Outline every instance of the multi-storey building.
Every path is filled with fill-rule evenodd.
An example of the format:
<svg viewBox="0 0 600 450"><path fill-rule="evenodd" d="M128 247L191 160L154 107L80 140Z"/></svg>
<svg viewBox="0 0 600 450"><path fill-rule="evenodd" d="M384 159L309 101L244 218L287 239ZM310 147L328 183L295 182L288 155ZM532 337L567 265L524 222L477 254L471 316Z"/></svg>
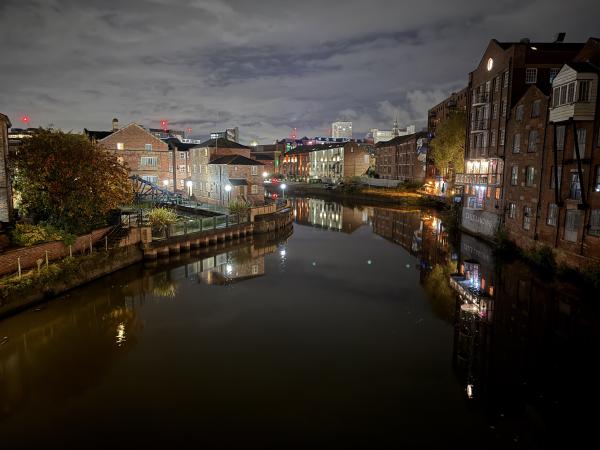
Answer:
<svg viewBox="0 0 600 450"><path fill-rule="evenodd" d="M262 174L264 165L260 162L238 154L231 154L218 157L212 160L206 165L207 173L204 189L200 190L201 195L198 199L211 203L226 206L235 201L243 201L255 205L264 204L264 187Z"/></svg>
<svg viewBox="0 0 600 450"><path fill-rule="evenodd" d="M371 146L354 142L348 142L343 144L328 144L316 145L308 148L309 162L309 174L310 178L320 179L324 181L337 182L345 178L365 175L370 166L370 154Z"/></svg>
<svg viewBox="0 0 600 450"><path fill-rule="evenodd" d="M138 175L143 179L158 185L173 189L173 173L169 169L171 160L168 144L152 134L136 123L131 123L123 128L112 131L96 131L84 130L87 137L117 155L119 161L127 165L132 175Z"/></svg>
<svg viewBox="0 0 600 450"><path fill-rule="evenodd" d="M392 130L382 130L375 128L371 129L367 135L366 138L371 141L375 144L382 141L389 141L395 137L408 135L410 134L414 134L416 129L414 125L410 125L405 128L401 130L398 126L398 121L395 119Z"/></svg>
<svg viewBox="0 0 600 450"><path fill-rule="evenodd" d="M536 235L540 243L554 248L558 259L575 266L582 266L591 258L600 260L600 97L598 90L600 71L600 40L591 38L577 56L561 68L552 81L552 101L549 111L549 121L541 176L540 197L537 209L534 213Z"/></svg>
<svg viewBox="0 0 600 450"><path fill-rule="evenodd" d="M510 114L517 102L531 85L535 85L543 92L547 91L553 78L558 72L563 63L572 59L582 47L582 44L573 44L560 41L549 43L531 43L526 38L519 42L502 43L495 40L491 40L477 68L469 74L467 110L468 129L466 135L465 173L456 176L456 182L464 185L464 193L461 223L463 229L487 237L492 237L498 229L504 215L502 184L505 167L504 161L507 127L511 119Z"/></svg>
<svg viewBox="0 0 600 450"><path fill-rule="evenodd" d="M281 155L279 167L279 172L285 179L297 179L307 181L310 177L310 153L315 146L304 146L300 145L290 150Z"/></svg>
<svg viewBox="0 0 600 450"><path fill-rule="evenodd" d="M209 166L211 161L223 156L239 155L248 159L251 158L251 148L230 140L222 138L211 139L190 148L192 191L193 195L198 199L209 203L223 203L223 195L226 184L221 177L220 181L215 178L214 174L211 174ZM256 162L256 166L263 166L262 163ZM260 175L262 184L262 169Z"/></svg>
<svg viewBox="0 0 600 450"><path fill-rule="evenodd" d="M7 169L8 151L8 130L11 126L11 123L9 119L6 115L0 113L0 232L2 229L2 225L10 221L12 214L12 193L10 177Z"/></svg>
<svg viewBox="0 0 600 450"><path fill-rule="evenodd" d="M380 177L384 179L397 180L404 182L422 182L425 178L426 161L428 150L428 132L419 132L410 135L397 137L389 141L377 143L375 150L375 170Z"/></svg>
<svg viewBox="0 0 600 450"><path fill-rule="evenodd" d="M352 122L334 122L331 126L331 138L339 138L352 139L352 133L353 135L352 126Z"/></svg>
<svg viewBox="0 0 600 450"><path fill-rule="evenodd" d="M176 186L177 191L185 192L190 196L192 192L191 167L190 149L198 144L183 142L180 139L173 137L162 139L169 146L169 172L171 175L171 184Z"/></svg>

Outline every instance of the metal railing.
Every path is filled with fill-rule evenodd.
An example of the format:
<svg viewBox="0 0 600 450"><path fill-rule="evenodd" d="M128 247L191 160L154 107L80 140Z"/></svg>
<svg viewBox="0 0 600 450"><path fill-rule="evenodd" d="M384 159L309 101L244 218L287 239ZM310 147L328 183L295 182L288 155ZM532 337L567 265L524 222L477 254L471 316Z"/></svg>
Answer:
<svg viewBox="0 0 600 450"><path fill-rule="evenodd" d="M182 236L194 233L221 229L225 229L242 224L248 223L249 219L247 215L233 214L229 215L222 215L204 218L183 220L171 225L167 228L163 229L153 229L152 234L153 240L159 240L177 236Z"/></svg>
<svg viewBox="0 0 600 450"><path fill-rule="evenodd" d="M456 173L455 176L455 184L467 184L480 185L497 186L501 184L502 178L502 174L466 174Z"/></svg>

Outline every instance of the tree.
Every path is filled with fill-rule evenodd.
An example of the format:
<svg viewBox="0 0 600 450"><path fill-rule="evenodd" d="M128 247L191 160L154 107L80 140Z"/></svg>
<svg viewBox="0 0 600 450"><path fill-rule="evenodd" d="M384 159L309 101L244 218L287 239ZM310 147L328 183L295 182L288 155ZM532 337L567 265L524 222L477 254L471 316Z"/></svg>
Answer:
<svg viewBox="0 0 600 450"><path fill-rule="evenodd" d="M116 155L89 141L82 135L39 129L31 138L24 141L12 158L11 165L14 172L14 188L20 195L19 209L21 214L31 217L36 223L45 222L72 233L82 233L105 223L108 212L131 202L134 193L129 178L128 169L118 161Z"/></svg>
<svg viewBox="0 0 600 450"><path fill-rule="evenodd" d="M442 174L446 174L451 167L455 172L460 172L464 170L465 135L466 131L466 112L459 110L451 113L449 117L436 128L435 135L430 144L431 150L431 156L436 166Z"/></svg>

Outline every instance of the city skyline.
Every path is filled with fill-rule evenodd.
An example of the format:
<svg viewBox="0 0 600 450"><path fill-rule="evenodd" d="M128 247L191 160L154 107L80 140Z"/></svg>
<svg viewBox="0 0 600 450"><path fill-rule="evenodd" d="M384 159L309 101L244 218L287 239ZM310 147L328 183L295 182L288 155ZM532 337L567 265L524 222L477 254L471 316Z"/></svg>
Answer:
<svg viewBox="0 0 600 450"><path fill-rule="evenodd" d="M81 3L68 0L6 2L0 4L0 30L5 56L0 62L0 105L18 127L22 115L30 116L30 126L54 126L64 130L109 129L111 119L117 116L123 125L132 122L159 127L160 120L168 120L171 127L182 129L192 128L192 135L205 136L213 131L239 125L242 142L269 142L288 135L293 126L301 136L325 136L332 121L352 120L355 137L366 134L373 127L388 128L397 115L401 127L414 123L419 130L426 125L427 109L467 85L467 75L485 51L484 44L491 38L513 42L528 36L533 41L552 41L559 31L567 32L566 42L581 42L595 34L594 14L565 14L573 10L595 9L583 0L568 5L558 2L497 2L490 6L468 1L450 5L422 2L405 15L407 4L377 0L367 10L358 1L345 2L344 7L307 1L286 9L277 1L250 5L222 0L209 2L183 1L172 2L137 0L124 4L110 1Z"/></svg>

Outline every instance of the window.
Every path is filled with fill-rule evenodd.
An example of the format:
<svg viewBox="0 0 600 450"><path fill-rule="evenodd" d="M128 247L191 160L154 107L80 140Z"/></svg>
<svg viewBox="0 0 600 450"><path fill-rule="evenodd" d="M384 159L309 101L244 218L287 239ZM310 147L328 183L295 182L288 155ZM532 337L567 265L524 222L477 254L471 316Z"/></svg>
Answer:
<svg viewBox="0 0 600 450"><path fill-rule="evenodd" d="M498 117L498 104L496 103L494 103L492 107L492 117L493 119L497 119Z"/></svg>
<svg viewBox="0 0 600 450"><path fill-rule="evenodd" d="M541 105L541 101L539 100L535 100L532 105L531 116L532 118L536 118L540 116Z"/></svg>
<svg viewBox="0 0 600 450"><path fill-rule="evenodd" d="M523 229L526 230L530 230L531 222L531 208L527 206L523 208Z"/></svg>
<svg viewBox="0 0 600 450"><path fill-rule="evenodd" d="M535 168L532 166L528 166L526 169L526 186L530 186L530 187L534 185L535 177Z"/></svg>
<svg viewBox="0 0 600 450"><path fill-rule="evenodd" d="M510 204L509 202L509 218L510 218L514 219L516 216L516 203L511 202Z"/></svg>
<svg viewBox="0 0 600 450"><path fill-rule="evenodd" d="M595 236L600 236L600 209L592 209L591 212L589 226L589 234Z"/></svg>
<svg viewBox="0 0 600 450"><path fill-rule="evenodd" d="M501 83L501 79L500 75L495 78L494 88L495 86L495 92L499 92L499 90Z"/></svg>
<svg viewBox="0 0 600 450"><path fill-rule="evenodd" d="M124 150L124 143L118 142L116 145L117 150Z"/></svg>
<svg viewBox="0 0 600 450"><path fill-rule="evenodd" d="M208 148L205 148L204 151L204 156L208 156Z"/></svg>
<svg viewBox="0 0 600 450"><path fill-rule="evenodd" d="M511 169L511 185L516 186L518 183L518 166L512 166Z"/></svg>
<svg viewBox="0 0 600 450"><path fill-rule="evenodd" d="M492 147L495 146L496 142L496 133L495 131L491 131L490 138L490 144Z"/></svg>
<svg viewBox="0 0 600 450"><path fill-rule="evenodd" d="M526 68L525 79L525 83L528 84L533 84L537 82L537 68Z"/></svg>
<svg viewBox="0 0 600 450"><path fill-rule="evenodd" d="M567 89L567 98L566 102L569 103L573 103L575 98L575 82L572 82L568 84Z"/></svg>
<svg viewBox="0 0 600 450"><path fill-rule="evenodd" d="M555 187L555 175L554 171L555 169L553 165L551 168L551 173L550 188L554 189ZM561 185L562 175L562 166L558 166L558 173L556 174L558 178L558 183L559 187Z"/></svg>
<svg viewBox="0 0 600 450"><path fill-rule="evenodd" d="M158 176L142 175L141 178L146 181L151 183L156 184L158 183Z"/></svg>
<svg viewBox="0 0 600 450"><path fill-rule="evenodd" d="M236 164L234 167L234 171L237 171L238 170L238 166Z"/></svg>
<svg viewBox="0 0 600 450"><path fill-rule="evenodd" d="M577 240L578 231L580 224L580 217L581 219L580 211L574 209L570 209L566 211L565 224L565 228L564 239L571 242L576 242Z"/></svg>
<svg viewBox="0 0 600 450"><path fill-rule="evenodd" d="M566 127L563 125L556 127L556 147L558 151L560 151L564 150L565 134Z"/></svg>
<svg viewBox="0 0 600 450"><path fill-rule="evenodd" d="M506 117L507 109L507 101L503 100L501 103L501 113L502 117Z"/></svg>
<svg viewBox="0 0 600 450"><path fill-rule="evenodd" d="M598 165L596 166L595 175L595 184L594 188L595 192L600 192L600 165Z"/></svg>
<svg viewBox="0 0 600 450"><path fill-rule="evenodd" d="M186 153L184 152L179 152L179 157L181 160L185 160L186 158Z"/></svg>
<svg viewBox="0 0 600 450"><path fill-rule="evenodd" d="M560 69L561 68L551 68L549 74L549 82L552 83L558 73L559 73Z"/></svg>
<svg viewBox="0 0 600 450"><path fill-rule="evenodd" d="M252 185L251 188L251 193L254 194L258 194L258 186L256 185Z"/></svg>
<svg viewBox="0 0 600 450"><path fill-rule="evenodd" d="M153 144L145 144L145 150L147 151L151 151L153 150L152 145Z"/></svg>
<svg viewBox="0 0 600 450"><path fill-rule="evenodd" d="M258 166L251 166L251 174L253 175L257 175L258 173Z"/></svg>
<svg viewBox="0 0 600 450"><path fill-rule="evenodd" d="M584 128L577 128L577 140L580 158L584 158L585 154L586 134L586 129ZM575 152L575 147L574 149L574 154L573 158L576 160L577 156Z"/></svg>
<svg viewBox="0 0 600 450"><path fill-rule="evenodd" d="M504 72L503 77L503 81L504 87L508 87L509 83L509 74L508 70Z"/></svg>
<svg viewBox="0 0 600 450"><path fill-rule="evenodd" d="M557 87L553 89L552 98L552 106L555 107L559 106L560 104L560 96L561 88L559 87Z"/></svg>
<svg viewBox="0 0 600 450"><path fill-rule="evenodd" d="M547 225L553 226L557 226L558 209L557 205L553 203L552 203L548 205L547 221Z"/></svg>
<svg viewBox="0 0 600 450"><path fill-rule="evenodd" d="M589 95L590 87L591 83L590 80L580 80L579 82L577 91L578 91L577 97L577 101L584 102L588 102L589 100Z"/></svg>
<svg viewBox="0 0 600 450"><path fill-rule="evenodd" d="M516 107L515 115L515 119L518 121L522 121L524 116L524 105L521 104Z"/></svg>
<svg viewBox="0 0 600 450"><path fill-rule="evenodd" d="M512 149L513 153L519 153L520 151L520 134L518 133L513 136L513 145Z"/></svg>
<svg viewBox="0 0 600 450"><path fill-rule="evenodd" d="M564 85L560 87L560 99L558 105L562 105L566 104L567 94L567 87L568 86Z"/></svg>
<svg viewBox="0 0 600 450"><path fill-rule="evenodd" d="M539 138L539 134L538 130L530 130L529 135L527 151L530 152L535 152L538 150Z"/></svg>
<svg viewBox="0 0 600 450"><path fill-rule="evenodd" d="M158 159L159 158L155 157L142 156L140 159L140 165L146 167L157 167L158 163Z"/></svg>
<svg viewBox="0 0 600 450"><path fill-rule="evenodd" d="M570 191L570 198L578 200L581 199L581 187L579 178L579 174L577 172L573 172L572 174L571 172Z"/></svg>
<svg viewBox="0 0 600 450"><path fill-rule="evenodd" d="M505 130L503 129L501 129L500 132L499 142L500 146L503 146L505 142Z"/></svg>

